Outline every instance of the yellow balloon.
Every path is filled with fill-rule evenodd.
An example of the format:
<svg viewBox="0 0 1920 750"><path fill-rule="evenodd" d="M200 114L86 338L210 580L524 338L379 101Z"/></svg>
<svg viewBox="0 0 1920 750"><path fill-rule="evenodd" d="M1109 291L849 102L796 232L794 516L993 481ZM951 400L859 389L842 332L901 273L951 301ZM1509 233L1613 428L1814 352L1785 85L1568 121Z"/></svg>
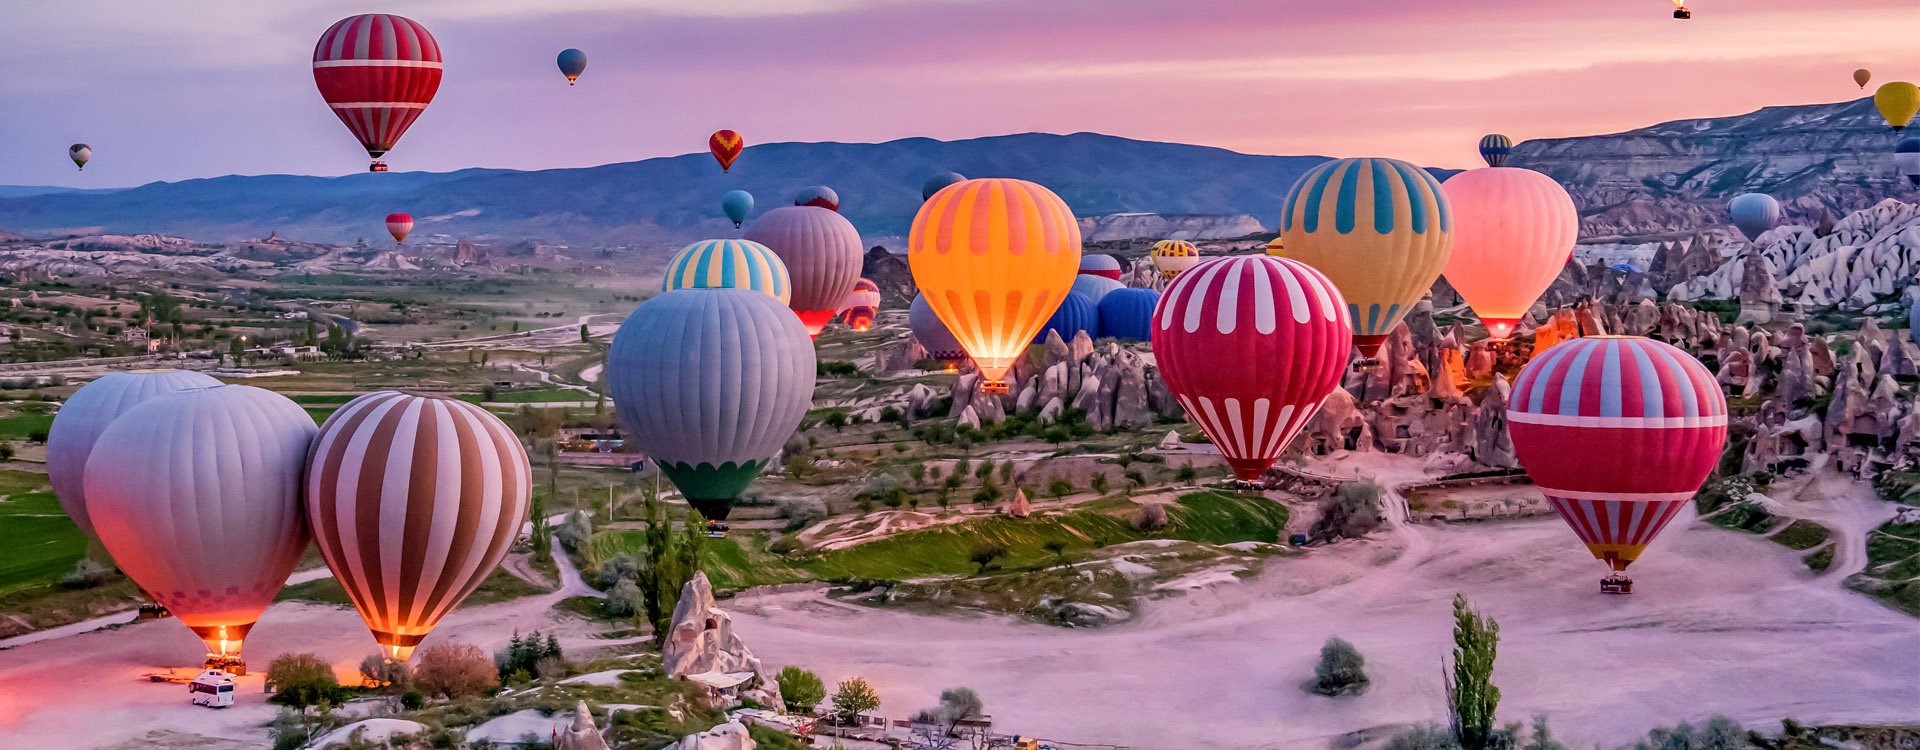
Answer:
<svg viewBox="0 0 1920 750"><path fill-rule="evenodd" d="M1874 99L1876 107L1896 133L1901 131L1920 111L1920 88L1911 82L1897 81L1884 84L1877 89Z"/></svg>
<svg viewBox="0 0 1920 750"><path fill-rule="evenodd" d="M970 355L986 379L987 391L1006 392L1005 374L1062 302L1078 274L1082 239L1077 221L1065 202L1045 187L1021 179L968 179L943 188L921 205L910 230L908 259L913 278L933 311Z"/></svg>
<svg viewBox="0 0 1920 750"><path fill-rule="evenodd" d="M1364 357L1374 358L1390 333L1417 300L1422 299L1447 264L1452 248L1452 219L1447 198L1438 181L1421 167L1397 160L1381 158L1349 158L1325 162L1303 175L1290 190L1282 216L1282 236L1288 257L1307 263L1333 280L1350 307L1356 345Z"/></svg>
<svg viewBox="0 0 1920 750"><path fill-rule="evenodd" d="M1270 256L1281 257L1285 257L1285 251L1283 237L1277 236L1268 242L1265 247L1265 254Z"/></svg>
<svg viewBox="0 0 1920 750"><path fill-rule="evenodd" d="M1192 243L1180 240L1163 240L1155 243L1150 253L1155 268L1165 278L1171 280L1183 271L1199 263L1199 251Z"/></svg>

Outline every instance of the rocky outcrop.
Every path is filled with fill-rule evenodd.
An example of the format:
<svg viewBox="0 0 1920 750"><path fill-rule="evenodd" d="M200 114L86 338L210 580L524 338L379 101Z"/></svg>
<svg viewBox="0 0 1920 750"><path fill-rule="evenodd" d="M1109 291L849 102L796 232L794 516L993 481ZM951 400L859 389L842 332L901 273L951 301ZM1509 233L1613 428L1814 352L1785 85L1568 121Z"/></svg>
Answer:
<svg viewBox="0 0 1920 750"><path fill-rule="evenodd" d="M746 684L746 693L764 705L783 706L777 683L763 669L760 661L733 630L730 615L717 607L710 582L704 572L699 572L683 587L662 646L662 668L670 676L679 678L706 673L738 674L749 673L755 676Z"/></svg>
<svg viewBox="0 0 1920 750"><path fill-rule="evenodd" d="M662 750L755 750L757 744L750 736L746 726L738 722L729 722L700 733L687 735L682 739L668 746Z"/></svg>
<svg viewBox="0 0 1920 750"><path fill-rule="evenodd" d="M609 746L598 732L586 702L581 700L576 707L570 723L567 728L556 731L553 743L554 750L609 750Z"/></svg>
<svg viewBox="0 0 1920 750"><path fill-rule="evenodd" d="M1264 230L1259 221L1247 215L1171 214L1145 213L1120 213L1078 219L1084 242L1099 242L1138 239L1173 239L1190 240L1236 238L1258 233Z"/></svg>
<svg viewBox="0 0 1920 750"><path fill-rule="evenodd" d="M1920 206L1889 199L1849 215L1835 223L1832 231L1823 237L1808 227L1781 227L1762 236L1755 249L1768 267L1749 271L1748 255L1723 262L1712 270L1672 286L1669 297L1677 301L1738 298L1745 302L1762 296L1808 308L1836 307L1856 311L1897 296L1920 275ZM1772 293L1757 288L1771 280Z"/></svg>

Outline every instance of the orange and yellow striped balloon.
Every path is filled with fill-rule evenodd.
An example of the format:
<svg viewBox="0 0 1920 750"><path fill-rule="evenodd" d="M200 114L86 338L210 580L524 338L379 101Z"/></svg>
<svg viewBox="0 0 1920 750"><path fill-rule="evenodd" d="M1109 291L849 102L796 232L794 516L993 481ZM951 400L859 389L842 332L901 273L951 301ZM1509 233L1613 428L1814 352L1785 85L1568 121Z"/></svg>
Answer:
<svg viewBox="0 0 1920 750"><path fill-rule="evenodd" d="M1041 185L1014 178L969 179L944 187L924 203L912 224L909 240L909 262L914 279L933 311L970 355L986 379L987 390L1005 392L1004 375L1056 309L1075 280L1081 254L1081 233L1071 210L1063 200Z"/></svg>

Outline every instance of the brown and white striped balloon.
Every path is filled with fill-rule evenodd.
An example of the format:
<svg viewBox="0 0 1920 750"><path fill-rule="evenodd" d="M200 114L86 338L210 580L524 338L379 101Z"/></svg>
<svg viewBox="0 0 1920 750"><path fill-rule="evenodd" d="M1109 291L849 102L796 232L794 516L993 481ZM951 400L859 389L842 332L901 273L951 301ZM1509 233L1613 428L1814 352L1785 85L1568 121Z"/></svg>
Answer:
<svg viewBox="0 0 1920 750"><path fill-rule="evenodd" d="M384 391L358 396L325 421L310 453L306 479L307 515L322 555L388 656L405 660L440 620L485 580L502 560L529 514L530 468L524 449L505 422L476 405L448 398Z"/></svg>

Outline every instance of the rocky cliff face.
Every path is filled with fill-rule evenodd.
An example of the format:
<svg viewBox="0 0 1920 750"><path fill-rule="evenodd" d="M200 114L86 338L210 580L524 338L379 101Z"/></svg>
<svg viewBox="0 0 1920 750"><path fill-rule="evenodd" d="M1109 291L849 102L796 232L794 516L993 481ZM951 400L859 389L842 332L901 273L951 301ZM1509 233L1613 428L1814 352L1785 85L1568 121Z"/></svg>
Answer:
<svg viewBox="0 0 1920 750"><path fill-rule="evenodd" d="M1619 134L1527 141L1517 145L1510 164L1542 171L1568 187L1583 216L1582 236L1590 238L1651 235L1725 224L1725 199L1742 192L1765 192L1781 199L1790 220L1813 226L1823 211L1844 213L1865 208L1906 189L1890 162L1896 139L1866 98L1837 104L1770 107L1739 116L1673 121Z"/></svg>
<svg viewBox="0 0 1920 750"><path fill-rule="evenodd" d="M1236 238L1262 232L1265 228L1251 215L1165 214L1135 212L1080 218L1079 222L1084 242L1099 242L1138 239L1167 239L1194 240Z"/></svg>
<svg viewBox="0 0 1920 750"><path fill-rule="evenodd" d="M1808 308L1836 307L1852 310L1870 309L1884 300L1891 300L1920 279L1920 206L1890 199L1832 223L1830 231L1823 236L1812 226L1782 226L1760 236L1755 245L1764 264L1748 264L1749 252L1724 261L1708 272L1685 280L1670 288L1669 298L1678 301L1739 298L1745 302L1792 303Z"/></svg>

